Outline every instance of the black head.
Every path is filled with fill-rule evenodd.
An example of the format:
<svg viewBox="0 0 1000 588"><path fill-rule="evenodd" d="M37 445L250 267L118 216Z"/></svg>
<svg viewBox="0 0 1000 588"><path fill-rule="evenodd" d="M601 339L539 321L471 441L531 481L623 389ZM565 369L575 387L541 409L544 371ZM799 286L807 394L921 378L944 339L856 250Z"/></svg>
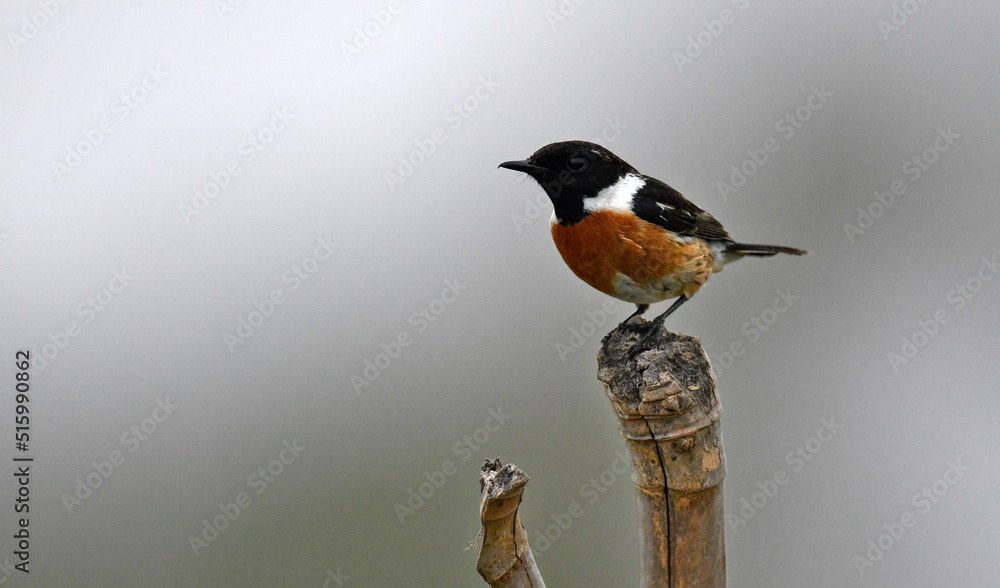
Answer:
<svg viewBox="0 0 1000 588"><path fill-rule="evenodd" d="M526 160L500 163L500 167L526 173L539 183L552 201L558 218L564 224L572 224L585 217L584 199L595 197L602 190L613 185L626 174L639 174L633 167L600 145L583 141L568 141L545 145Z"/></svg>

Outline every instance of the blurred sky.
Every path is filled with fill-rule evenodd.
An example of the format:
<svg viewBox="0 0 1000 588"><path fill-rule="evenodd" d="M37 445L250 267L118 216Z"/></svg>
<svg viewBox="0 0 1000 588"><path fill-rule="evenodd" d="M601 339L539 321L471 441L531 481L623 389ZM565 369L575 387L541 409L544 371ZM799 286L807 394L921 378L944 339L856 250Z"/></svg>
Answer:
<svg viewBox="0 0 1000 588"><path fill-rule="evenodd" d="M534 182L496 166L557 140L598 140L644 173L663 179L716 216L738 240L803 247L813 256L742 260L716 276L667 325L701 339L717 372L728 473L725 482L729 579L732 586L987 586L1000 575L997 358L1000 317L998 161L1000 81L996 2L627 2L312 2L80 3L16 0L1 10L0 262L3 266L0 431L8 466L0 492L0 574L15 574L14 435L15 352L31 349L30 574L11 581L25 586L477 586L476 550L463 551L478 533L478 467L487 456L514 462L531 477L520 513L549 586L635 586L638 564L633 484L610 470L623 443L595 372L599 338L632 311L574 278L548 236L549 205ZM574 501L584 512L566 530L550 531Z"/></svg>

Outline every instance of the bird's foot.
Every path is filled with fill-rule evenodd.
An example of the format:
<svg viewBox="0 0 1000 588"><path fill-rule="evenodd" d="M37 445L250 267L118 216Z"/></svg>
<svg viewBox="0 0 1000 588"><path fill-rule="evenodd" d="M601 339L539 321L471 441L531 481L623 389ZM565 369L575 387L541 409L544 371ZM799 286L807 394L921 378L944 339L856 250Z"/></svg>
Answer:
<svg viewBox="0 0 1000 588"><path fill-rule="evenodd" d="M626 327L630 327L645 328L647 324L640 316L649 308L649 304L637 304L637 310L630 315L618 325L617 329L621 330ZM629 324L634 317L640 317L639 320Z"/></svg>
<svg viewBox="0 0 1000 588"><path fill-rule="evenodd" d="M632 324L626 326L631 327L639 327L645 334L630 351L627 357L627 361L633 360L640 352L648 350L648 345L651 338L654 334L662 325L666 318L689 299L682 295L663 313L651 321ZM631 316L624 322L628 322L632 318Z"/></svg>

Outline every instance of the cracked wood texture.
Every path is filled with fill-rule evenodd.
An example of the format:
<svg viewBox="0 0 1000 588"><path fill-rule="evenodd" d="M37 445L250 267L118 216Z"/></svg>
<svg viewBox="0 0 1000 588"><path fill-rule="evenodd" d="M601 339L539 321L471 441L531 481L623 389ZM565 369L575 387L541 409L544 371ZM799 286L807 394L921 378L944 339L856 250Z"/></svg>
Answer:
<svg viewBox="0 0 1000 588"><path fill-rule="evenodd" d="M633 462L632 479L636 485L641 538L640 553L640 588L721 588L726 585L723 496L725 467L720 420L721 407L716 392L716 382L706 354L697 338L670 332L657 323L646 323L638 316L605 336L598 357L598 376L616 414ZM645 342L649 347L629 356L635 346L646 333L644 329L656 329Z"/></svg>
<svg viewBox="0 0 1000 588"><path fill-rule="evenodd" d="M534 559L518 511L523 491L528 479L525 473L512 464L501 465L500 459L488 460L482 465L480 481L482 499L480 510L482 543L476 569L492 588L546 588Z"/></svg>

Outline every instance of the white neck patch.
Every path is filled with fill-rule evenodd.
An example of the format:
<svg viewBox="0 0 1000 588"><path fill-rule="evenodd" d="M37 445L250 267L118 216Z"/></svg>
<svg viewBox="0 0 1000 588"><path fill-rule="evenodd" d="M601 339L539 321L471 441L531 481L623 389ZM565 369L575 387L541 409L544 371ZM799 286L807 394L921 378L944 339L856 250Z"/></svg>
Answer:
<svg viewBox="0 0 1000 588"><path fill-rule="evenodd" d="M584 199L584 209L589 212L593 212L601 210L630 211L634 196L645 184L645 179L638 175L628 174L621 178L614 184L602 190L594 197Z"/></svg>

